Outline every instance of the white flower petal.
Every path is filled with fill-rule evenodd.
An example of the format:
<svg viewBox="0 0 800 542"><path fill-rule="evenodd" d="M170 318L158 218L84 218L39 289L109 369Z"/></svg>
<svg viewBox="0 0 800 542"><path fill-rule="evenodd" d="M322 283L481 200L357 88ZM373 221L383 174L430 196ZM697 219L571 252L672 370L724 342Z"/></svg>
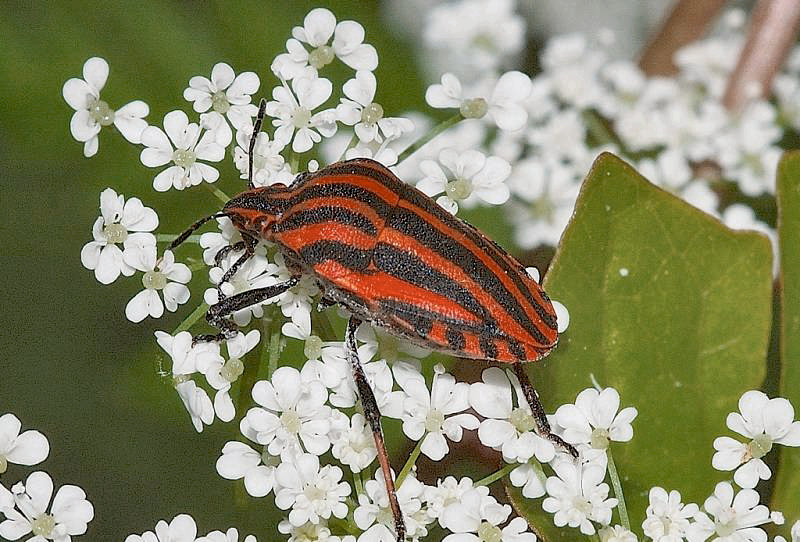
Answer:
<svg viewBox="0 0 800 542"><path fill-rule="evenodd" d="M92 88L98 92L103 88L107 80L109 69L108 63L103 58L97 57L92 57L86 61L83 67L83 78Z"/></svg>

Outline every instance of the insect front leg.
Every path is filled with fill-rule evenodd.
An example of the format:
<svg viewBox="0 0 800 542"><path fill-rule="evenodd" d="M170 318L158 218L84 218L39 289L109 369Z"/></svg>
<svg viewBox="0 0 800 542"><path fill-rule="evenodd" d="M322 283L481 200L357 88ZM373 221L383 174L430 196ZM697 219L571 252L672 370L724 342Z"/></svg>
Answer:
<svg viewBox="0 0 800 542"><path fill-rule="evenodd" d="M578 453L575 447L565 441L559 436L552 432L543 407L539 399L538 394L529 379L521 363L514 363L512 366L521 386L522 390L531 409L534 420L536 424L537 433L577 459Z"/></svg>
<svg viewBox="0 0 800 542"><path fill-rule="evenodd" d="M245 241L240 241L231 245L227 245L223 247L218 251L214 257L214 262L217 267L221 267L223 259L230 253L239 251L246 250L247 246Z"/></svg>
<svg viewBox="0 0 800 542"><path fill-rule="evenodd" d="M229 247L225 247L218 252L215 258L215 262L219 265L220 257L220 252L226 251L223 257L232 250L239 250L244 249L245 251L231 266L222 276L217 286L220 300L226 297L221 288L224 283L229 281L247 261L255 255L255 247L257 244L257 240L249 236L243 236L243 240Z"/></svg>
<svg viewBox="0 0 800 542"><path fill-rule="evenodd" d="M381 415L373 392L364 372L358 356L355 336L361 321L351 315L346 334L346 353L351 364L358 395L362 404L365 418L369 424L372 431L377 451L377 455L385 482L388 497L395 524L396 537L398 542L404 542L406 530L401 510L397 499L395 485L390 463L383 436L381 424Z"/></svg>
<svg viewBox="0 0 800 542"><path fill-rule="evenodd" d="M238 331L238 326L228 317L233 313L277 296L281 294L296 284L298 279L292 278L285 282L267 287L245 291L222 300L209 308L206 314L206 319L209 324L219 329L220 333L216 334L200 335L193 338L193 342L203 342L220 341L234 337Z"/></svg>

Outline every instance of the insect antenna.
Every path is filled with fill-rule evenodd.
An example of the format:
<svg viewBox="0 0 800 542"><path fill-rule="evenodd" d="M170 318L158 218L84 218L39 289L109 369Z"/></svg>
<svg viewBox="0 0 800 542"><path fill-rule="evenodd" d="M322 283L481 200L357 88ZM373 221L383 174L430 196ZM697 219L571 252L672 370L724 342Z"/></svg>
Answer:
<svg viewBox="0 0 800 542"><path fill-rule="evenodd" d="M248 188L255 188L252 177L253 177L253 154L256 142L257 136L260 132L265 114L266 100L262 98L260 102L259 108L254 125L253 130L249 144L248 157Z"/></svg>
<svg viewBox="0 0 800 542"><path fill-rule="evenodd" d="M227 216L225 212L221 213L216 213L201 219L192 224L192 225L174 239L165 250L172 251L186 240L194 232L207 222L213 219Z"/></svg>

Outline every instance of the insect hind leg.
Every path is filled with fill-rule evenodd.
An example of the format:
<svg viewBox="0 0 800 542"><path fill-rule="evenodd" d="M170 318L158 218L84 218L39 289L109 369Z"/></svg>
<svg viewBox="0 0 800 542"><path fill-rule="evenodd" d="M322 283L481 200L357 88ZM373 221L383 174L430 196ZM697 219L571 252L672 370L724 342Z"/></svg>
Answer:
<svg viewBox="0 0 800 542"><path fill-rule="evenodd" d="M538 434L574 457L578 458L578 453L575 447L565 441L559 436L553 433L547 418L543 407L538 397L538 394L529 379L523 367L522 363L514 363L512 366L519 383L532 412Z"/></svg>
<svg viewBox="0 0 800 542"><path fill-rule="evenodd" d="M381 415L374 394L368 381L358 356L355 335L361 321L355 317L351 317L348 323L346 335L346 354L351 364L358 395L363 407L365 418L369 424L372 431L377 451L377 455L383 475L389 501L395 524L396 540L401 542L405 540L406 530L402 514L396 494L394 479L384 441L381 424Z"/></svg>
<svg viewBox="0 0 800 542"><path fill-rule="evenodd" d="M286 291L297 283L298 279L292 278L285 282L266 287L249 290L224 299L209 308L206 314L206 319L209 324L219 329L221 333L195 336L192 342L217 342L234 337L238 331L238 326L228 317L233 313L277 296Z"/></svg>

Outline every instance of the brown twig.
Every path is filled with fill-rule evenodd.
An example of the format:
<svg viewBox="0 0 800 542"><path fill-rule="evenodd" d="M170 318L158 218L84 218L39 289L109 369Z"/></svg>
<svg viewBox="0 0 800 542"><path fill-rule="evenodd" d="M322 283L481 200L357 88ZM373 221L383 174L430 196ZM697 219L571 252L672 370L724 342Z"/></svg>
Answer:
<svg viewBox="0 0 800 542"><path fill-rule="evenodd" d="M656 34L652 38L643 51L639 61L639 66L647 76L670 76L677 73L677 67L674 62L674 55L677 50L703 36L727 0L678 0Z"/></svg>
<svg viewBox="0 0 800 542"><path fill-rule="evenodd" d="M753 11L747 39L736 66L729 80L723 99L724 105L730 110L737 110L748 100L769 92L773 78L779 70L795 41L800 20L800 2L796 0L759 0Z"/></svg>

